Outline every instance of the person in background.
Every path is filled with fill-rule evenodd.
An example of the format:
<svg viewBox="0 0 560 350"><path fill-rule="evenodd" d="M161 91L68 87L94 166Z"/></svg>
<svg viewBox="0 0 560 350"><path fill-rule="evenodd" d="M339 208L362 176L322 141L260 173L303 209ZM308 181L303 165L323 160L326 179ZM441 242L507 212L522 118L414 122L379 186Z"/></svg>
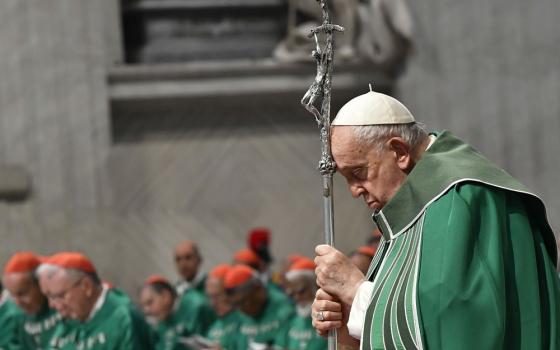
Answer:
<svg viewBox="0 0 560 350"><path fill-rule="evenodd" d="M31 350L40 349L47 349L54 334L61 321L61 316L56 310L49 307L47 298L41 291L36 273L36 269L40 266L41 262L40 257L31 252L20 252L13 255L5 265L2 279L4 284L11 295L14 301L23 312L22 321L18 329L18 341L21 349L27 349Z"/></svg>
<svg viewBox="0 0 560 350"><path fill-rule="evenodd" d="M313 261L307 258L301 258L290 266L285 274L286 286L285 290L288 295L294 302L296 306L296 315L290 322L284 341L280 346L282 349L295 350L323 350L327 348L327 341L319 335L312 326L311 308L317 289L315 272L314 271L316 267Z"/></svg>
<svg viewBox="0 0 560 350"><path fill-rule="evenodd" d="M248 248L244 248L235 252L233 259L233 264L235 265L240 264L247 265L261 274L264 269L265 264L259 256L252 250Z"/></svg>
<svg viewBox="0 0 560 350"><path fill-rule="evenodd" d="M196 243L190 240L186 240L181 242L175 247L174 256L176 267L180 277L180 280L177 285L177 292L182 295L188 290L195 289L202 294L204 295L206 274L200 271L200 267L202 262L202 257Z"/></svg>
<svg viewBox="0 0 560 350"><path fill-rule="evenodd" d="M263 273L267 272L273 259L270 253L270 238L271 234L269 229L265 227L258 227L250 230L247 237L247 247L257 254L262 262L262 267L260 271Z"/></svg>
<svg viewBox="0 0 560 350"><path fill-rule="evenodd" d="M367 241L367 245L372 247L376 249L376 251L382 237L382 235L379 229L377 227L372 233L370 237L369 237Z"/></svg>
<svg viewBox="0 0 560 350"><path fill-rule="evenodd" d="M276 278L273 278L282 291L285 291L286 287L285 274L292 265L299 260L303 258L308 259L309 258L300 254L295 253L289 255L283 259L279 270L276 272L277 276Z"/></svg>
<svg viewBox="0 0 560 350"><path fill-rule="evenodd" d="M202 262L202 258L197 244L189 239L178 244L175 249L174 256L177 270L181 279L176 288L181 305L180 310L185 313L185 317L190 317L189 327L193 333L202 336L206 334L211 324L215 321L216 317L205 295L205 288L206 274L200 271L200 266Z"/></svg>
<svg viewBox="0 0 560 350"><path fill-rule="evenodd" d="M230 350L269 349L282 344L282 340L285 336L289 322L294 315L294 307L288 300L268 291L256 271L245 265L238 265L231 268L227 273L224 280L224 286L233 305L244 315L239 330L239 334L236 344L231 344Z"/></svg>
<svg viewBox="0 0 560 350"><path fill-rule="evenodd" d="M184 343L184 339L192 336L192 319L184 312L180 308L181 304L175 289L169 281L163 277L158 275L153 275L146 279L140 293L140 301L144 313L151 321L156 332L156 350L181 350L192 349Z"/></svg>
<svg viewBox="0 0 560 350"><path fill-rule="evenodd" d="M376 251L376 249L370 246L362 246L348 255L352 263L365 275L367 272Z"/></svg>
<svg viewBox="0 0 560 350"><path fill-rule="evenodd" d="M236 265L236 264L248 266L257 272L258 276L264 285L267 289L269 293L273 294L279 298L283 298L289 300L283 291L280 285L273 282L268 273L268 270L266 270L266 266L262 259L252 250L247 248L242 249L237 251L234 255L233 264Z"/></svg>
<svg viewBox="0 0 560 350"><path fill-rule="evenodd" d="M235 342L238 335L242 314L233 308L224 288L224 280L227 273L233 266L222 263L211 270L206 282L206 294L218 318L212 325L208 332L208 338L216 343L220 349L230 349Z"/></svg>
<svg viewBox="0 0 560 350"><path fill-rule="evenodd" d="M10 298L8 291L3 289L2 283L0 283L0 350L16 350L20 349L18 341L18 327L20 326L23 313Z"/></svg>
<svg viewBox="0 0 560 350"><path fill-rule="evenodd" d="M73 252L63 252L54 255L39 267L40 283L43 292L47 297L50 304L64 317L71 320L72 328L61 327L57 329L51 342L53 348L63 350L118 350L152 350L154 345L152 332L139 313L133 308L125 303L103 286L94 266L88 258L81 253Z"/></svg>

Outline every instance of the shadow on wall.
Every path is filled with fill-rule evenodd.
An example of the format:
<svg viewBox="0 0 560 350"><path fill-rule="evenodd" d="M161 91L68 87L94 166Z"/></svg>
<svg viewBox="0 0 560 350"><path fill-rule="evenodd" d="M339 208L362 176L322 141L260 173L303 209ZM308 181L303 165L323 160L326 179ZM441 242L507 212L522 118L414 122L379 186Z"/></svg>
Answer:
<svg viewBox="0 0 560 350"><path fill-rule="evenodd" d="M114 143L131 143L180 137L196 137L201 134L205 137L216 137L234 132L238 134L261 134L265 135L282 132L293 133L318 133L314 118L298 103L302 96L292 93L288 94L272 94L253 98L247 97L225 98L170 99L137 101L133 103L121 102L112 102L112 139ZM349 99L357 95L356 91L346 91L337 93L334 97L331 112L333 117L341 106ZM212 130L212 133L197 133L203 130Z"/></svg>

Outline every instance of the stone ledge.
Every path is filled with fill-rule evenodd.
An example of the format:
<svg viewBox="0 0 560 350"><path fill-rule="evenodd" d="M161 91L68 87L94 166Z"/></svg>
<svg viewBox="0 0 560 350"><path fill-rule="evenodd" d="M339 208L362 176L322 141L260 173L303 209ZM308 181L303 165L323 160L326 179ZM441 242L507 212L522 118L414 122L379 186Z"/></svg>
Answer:
<svg viewBox="0 0 560 350"><path fill-rule="evenodd" d="M307 64L285 64L266 59L267 60L243 60L215 62L198 62L178 64L138 65L122 66L113 68L109 74L109 89L111 101L117 102L173 98L184 98L252 96L267 95L277 93L305 92L313 80L315 71L315 65L311 63ZM395 80L369 64L354 63L336 66L333 81L333 89L346 90L353 90L362 86L367 90L367 84L372 83L378 91L389 91L392 87Z"/></svg>
<svg viewBox="0 0 560 350"><path fill-rule="evenodd" d="M187 0L145 0L127 6L124 8L125 12L140 12L163 11L199 10L198 9L206 10L210 9L245 8L254 8L277 7L281 7L286 5L286 0Z"/></svg>

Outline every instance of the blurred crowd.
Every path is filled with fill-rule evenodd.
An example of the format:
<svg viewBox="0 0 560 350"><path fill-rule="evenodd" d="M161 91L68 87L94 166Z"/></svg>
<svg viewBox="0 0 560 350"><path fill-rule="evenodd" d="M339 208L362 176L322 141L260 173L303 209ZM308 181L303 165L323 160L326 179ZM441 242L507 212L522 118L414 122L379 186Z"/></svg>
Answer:
<svg viewBox="0 0 560 350"><path fill-rule="evenodd" d="M4 266L0 291L0 350L31 349L105 350L114 349L140 350L221 349L227 350L304 349L327 349L326 340L317 335L312 326L311 308L317 288L314 262L311 258L297 254L286 257L277 271L271 272L270 231L265 228L257 228L248 232L246 248L235 252L230 263L215 266L207 273L201 271L202 254L194 241L183 241L175 247L174 257L179 280L175 283L159 275L147 276L137 296L131 297L115 286L101 279L95 267L85 254L77 252L62 252L49 256L41 256L31 252L15 253ZM377 230L365 245L350 253L351 259L365 274L375 253L380 236Z"/></svg>

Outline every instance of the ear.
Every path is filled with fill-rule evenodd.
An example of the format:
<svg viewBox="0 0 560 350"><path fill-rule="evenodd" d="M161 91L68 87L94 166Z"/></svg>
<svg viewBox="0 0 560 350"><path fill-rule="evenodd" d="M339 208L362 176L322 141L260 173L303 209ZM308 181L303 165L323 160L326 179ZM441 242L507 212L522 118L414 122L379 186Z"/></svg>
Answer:
<svg viewBox="0 0 560 350"><path fill-rule="evenodd" d="M89 278L85 277L87 278L82 278L82 281L80 282L82 287L85 291L86 294L89 298L92 294L93 296L94 289L94 285L93 281Z"/></svg>
<svg viewBox="0 0 560 350"><path fill-rule="evenodd" d="M403 171L407 173L409 172L412 166L412 159L410 151L411 151L410 147L402 138L398 137L393 137L386 142L388 148L394 155L397 166Z"/></svg>

